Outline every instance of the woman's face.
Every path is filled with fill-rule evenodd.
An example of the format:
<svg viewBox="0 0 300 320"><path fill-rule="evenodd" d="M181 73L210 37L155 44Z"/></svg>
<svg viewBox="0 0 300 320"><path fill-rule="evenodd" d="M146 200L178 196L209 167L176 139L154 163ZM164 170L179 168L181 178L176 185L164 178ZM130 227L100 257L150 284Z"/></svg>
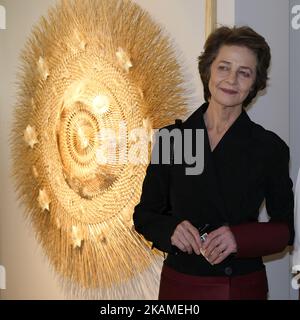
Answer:
<svg viewBox="0 0 300 320"><path fill-rule="evenodd" d="M209 83L209 88L211 95L211 101L225 107L230 107L241 106L248 95L255 81L256 75L256 65L257 63L255 54L249 48L234 45L230 46L225 45L221 47L217 56L211 65L211 71Z"/></svg>

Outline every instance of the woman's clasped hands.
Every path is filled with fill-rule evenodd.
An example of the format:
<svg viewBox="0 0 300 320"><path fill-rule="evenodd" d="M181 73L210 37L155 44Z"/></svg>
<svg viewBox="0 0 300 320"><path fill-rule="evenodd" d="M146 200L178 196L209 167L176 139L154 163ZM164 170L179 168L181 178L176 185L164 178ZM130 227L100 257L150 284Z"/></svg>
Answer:
<svg viewBox="0 0 300 320"><path fill-rule="evenodd" d="M197 228L187 220L185 220L178 224L171 238L171 243L182 251L190 254L194 253L198 255L202 254L207 260L212 265L221 263L225 259L231 254L237 252L237 245L234 236L232 232L228 226L222 226L216 229L209 233L204 241L201 240L199 232Z"/></svg>

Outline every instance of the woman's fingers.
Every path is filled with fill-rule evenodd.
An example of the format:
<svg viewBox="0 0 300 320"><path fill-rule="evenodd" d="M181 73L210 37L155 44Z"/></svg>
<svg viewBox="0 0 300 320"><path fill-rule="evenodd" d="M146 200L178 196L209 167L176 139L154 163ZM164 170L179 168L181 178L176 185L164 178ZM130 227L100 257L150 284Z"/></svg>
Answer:
<svg viewBox="0 0 300 320"><path fill-rule="evenodd" d="M183 232L180 239L182 239L181 241L184 243L186 250L190 255L193 251L193 248L191 242L191 236L190 236L187 234Z"/></svg>
<svg viewBox="0 0 300 320"><path fill-rule="evenodd" d="M181 251L186 252L187 252L186 246L185 243L184 243L178 239L176 239L173 241L172 239L171 243L172 241L172 245L173 245L180 249Z"/></svg>
<svg viewBox="0 0 300 320"><path fill-rule="evenodd" d="M207 260L212 264L216 264L217 261L222 257L224 261L225 257L224 252L225 252L227 248L225 244L221 244L214 249L211 254L206 256Z"/></svg>
<svg viewBox="0 0 300 320"><path fill-rule="evenodd" d="M216 237L211 240L210 239L209 245L205 247L203 245L203 252L206 257L208 257L212 254L216 247L218 247L222 242L222 240L220 236L216 236ZM204 243L205 246L207 240Z"/></svg>
<svg viewBox="0 0 300 320"><path fill-rule="evenodd" d="M171 238L171 240L172 244L176 246L181 250L185 252L187 251L190 255L194 250L195 253L199 255L200 254L200 250L201 244L199 233L198 231L189 221L185 220L186 221L181 222L176 228Z"/></svg>
<svg viewBox="0 0 300 320"><path fill-rule="evenodd" d="M200 239L199 233L195 235L194 229L198 232L196 228L190 224L189 224L185 230L184 231L183 235L186 239L192 251L199 255L200 253L200 246L199 248ZM197 236L199 240L198 244L197 242Z"/></svg>
<svg viewBox="0 0 300 320"><path fill-rule="evenodd" d="M178 224L171 238L171 243L177 247L182 251L191 254L195 252L198 256L201 252L203 255L210 263L215 264L222 262L228 255L236 251L236 244L235 239L229 227L227 226L223 226L209 233L204 243L201 243L199 232L189 221L186 220Z"/></svg>
<svg viewBox="0 0 300 320"><path fill-rule="evenodd" d="M216 259L211 262L213 264L218 264L220 263L228 257L231 253L229 249L226 250L220 253Z"/></svg>
<svg viewBox="0 0 300 320"><path fill-rule="evenodd" d="M182 235L174 237L171 238L171 244L177 247L182 251L185 252L192 253L192 248L189 243L186 239L182 233Z"/></svg>
<svg viewBox="0 0 300 320"><path fill-rule="evenodd" d="M209 233L205 241L202 245L202 248L205 252L211 244L211 242L216 240L216 238L217 238L224 234L224 230L223 227L221 227Z"/></svg>
<svg viewBox="0 0 300 320"><path fill-rule="evenodd" d="M202 247L201 252L206 259L212 264L216 264L221 262L231 254L231 253L236 252L237 247L235 239L233 234L228 226L224 226L215 230L208 235Z"/></svg>
<svg viewBox="0 0 300 320"><path fill-rule="evenodd" d="M200 249L202 245L202 241L201 243L199 232L198 229L194 227L190 222L187 226L188 230L191 234L193 238L194 248L193 246L195 253L197 249L200 255Z"/></svg>

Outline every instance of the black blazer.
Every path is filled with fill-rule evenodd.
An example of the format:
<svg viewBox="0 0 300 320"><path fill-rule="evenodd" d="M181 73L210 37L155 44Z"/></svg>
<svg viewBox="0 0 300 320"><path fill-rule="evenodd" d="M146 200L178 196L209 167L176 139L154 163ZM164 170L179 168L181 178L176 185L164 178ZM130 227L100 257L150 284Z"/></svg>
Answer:
<svg viewBox="0 0 300 320"><path fill-rule="evenodd" d="M149 164L144 181L140 202L135 208L133 216L136 231L140 233L156 247L169 254L164 263L180 272L196 275L221 275L228 274L237 275L259 270L264 267L261 257L238 258L232 257L217 265L211 266L203 256L194 254L175 254L173 246L170 239L178 223L184 220L188 220L198 228L207 223L216 228L224 224L234 226L258 220L260 206L265 198L267 212L272 221L285 221L289 223L291 231L291 243L293 238L293 211L294 207L292 186L292 182L289 176L289 149L285 142L274 133L251 121L244 109L240 115L227 131L212 153L203 116L208 107L206 102L194 112L182 125L183 134L185 129L204 129L204 171L198 175L185 175L185 169L189 166L185 163L172 165L158 164ZM192 145L194 152L196 147L196 142L194 138ZM171 130L176 126L172 125L165 128Z"/></svg>

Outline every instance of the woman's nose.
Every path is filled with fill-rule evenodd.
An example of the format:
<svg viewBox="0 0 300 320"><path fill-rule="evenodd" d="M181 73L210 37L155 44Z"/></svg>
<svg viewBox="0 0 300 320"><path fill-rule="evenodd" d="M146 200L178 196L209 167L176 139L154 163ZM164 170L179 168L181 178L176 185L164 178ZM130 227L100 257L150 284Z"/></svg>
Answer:
<svg viewBox="0 0 300 320"><path fill-rule="evenodd" d="M231 71L228 75L227 79L228 83L233 84L235 84L237 81L237 73L235 71Z"/></svg>

